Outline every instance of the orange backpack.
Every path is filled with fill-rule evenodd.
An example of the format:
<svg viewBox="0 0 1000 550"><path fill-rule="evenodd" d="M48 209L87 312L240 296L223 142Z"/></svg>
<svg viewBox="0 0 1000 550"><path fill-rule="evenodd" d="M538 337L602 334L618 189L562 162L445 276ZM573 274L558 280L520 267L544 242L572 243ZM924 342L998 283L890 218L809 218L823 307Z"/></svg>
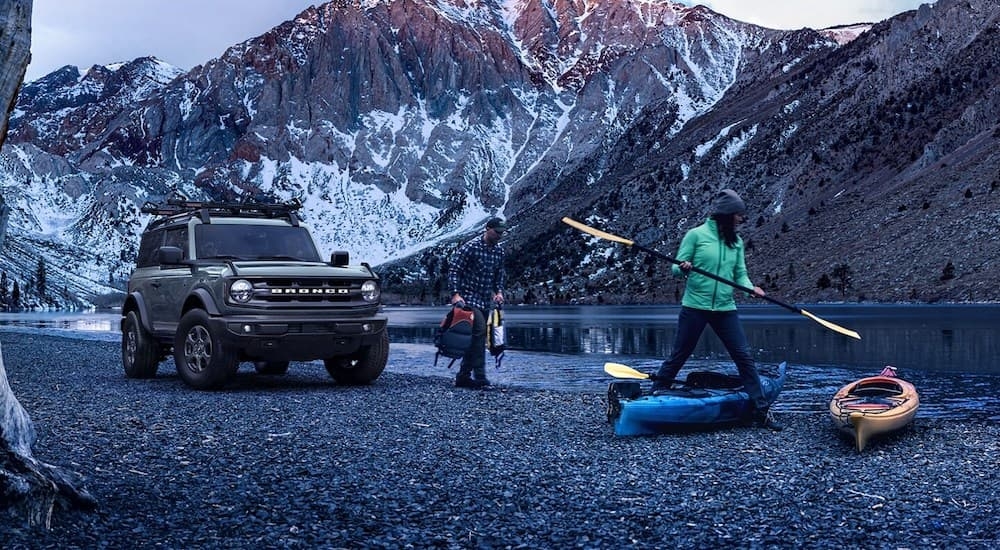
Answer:
<svg viewBox="0 0 1000 550"><path fill-rule="evenodd" d="M435 356L435 367L440 356L451 358L448 367L452 366L456 360L463 357L471 345L473 320L474 320L474 309L454 304L441 322L435 334L434 343L437 349Z"/></svg>

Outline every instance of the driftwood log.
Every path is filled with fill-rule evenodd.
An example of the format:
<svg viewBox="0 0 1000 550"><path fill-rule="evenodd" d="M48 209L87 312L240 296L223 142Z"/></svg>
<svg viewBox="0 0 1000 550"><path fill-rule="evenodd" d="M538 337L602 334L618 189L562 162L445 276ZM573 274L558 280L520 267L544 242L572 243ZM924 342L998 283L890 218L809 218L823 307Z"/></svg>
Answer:
<svg viewBox="0 0 1000 550"><path fill-rule="evenodd" d="M64 509L78 508L90 510L96 507L96 500L82 486L83 477L74 472L42 462L34 458L31 449L37 435L29 416L14 395L8 381L0 349L0 508L7 514L26 519L28 524L50 526L52 510L57 506Z"/></svg>
<svg viewBox="0 0 1000 550"><path fill-rule="evenodd" d="M0 5L0 105L3 115L0 119L0 147L7 136L8 119L16 104L17 93L24 78L25 72L30 59L30 25L32 6L32 0L4 0Z"/></svg>
<svg viewBox="0 0 1000 550"><path fill-rule="evenodd" d="M26 519L28 524L50 526L52 512L55 507L93 509L97 502L82 486L82 477L77 473L39 461L33 457L31 449L36 437L36 432L29 416L14 395L9 383L0 349L0 513ZM30 57L30 25L32 0L4 0L0 5L0 110L0 147L4 142L7 132L9 115L15 105L18 91L23 80Z"/></svg>

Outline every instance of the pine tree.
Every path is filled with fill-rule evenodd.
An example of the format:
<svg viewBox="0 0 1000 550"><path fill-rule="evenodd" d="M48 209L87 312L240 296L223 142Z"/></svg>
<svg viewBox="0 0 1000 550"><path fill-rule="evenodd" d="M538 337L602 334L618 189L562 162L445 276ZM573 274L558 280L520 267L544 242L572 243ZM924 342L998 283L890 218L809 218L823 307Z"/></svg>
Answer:
<svg viewBox="0 0 1000 550"><path fill-rule="evenodd" d="M949 261L944 268L942 274L940 278L943 281L953 279L955 278L955 267L951 261Z"/></svg>
<svg viewBox="0 0 1000 550"><path fill-rule="evenodd" d="M18 311L20 307L20 302L21 294L19 285L16 279L13 284L13 288L11 296L11 300L10 309L14 311Z"/></svg>
<svg viewBox="0 0 1000 550"><path fill-rule="evenodd" d="M8 276L5 270L0 275L0 306L6 306L9 298L9 291L8 287L9 285Z"/></svg>
<svg viewBox="0 0 1000 550"><path fill-rule="evenodd" d="M841 264L833 269L833 275L836 281L836 287L843 296L845 294L847 289L853 288L853 278L852 271L849 265L845 264Z"/></svg>
<svg viewBox="0 0 1000 550"><path fill-rule="evenodd" d="M827 289L831 287L832 283L828 275L824 273L817 281L817 288L823 289Z"/></svg>
<svg viewBox="0 0 1000 550"><path fill-rule="evenodd" d="M46 268L44 258L40 257L38 260L36 271L36 290L39 297L43 299L46 295Z"/></svg>

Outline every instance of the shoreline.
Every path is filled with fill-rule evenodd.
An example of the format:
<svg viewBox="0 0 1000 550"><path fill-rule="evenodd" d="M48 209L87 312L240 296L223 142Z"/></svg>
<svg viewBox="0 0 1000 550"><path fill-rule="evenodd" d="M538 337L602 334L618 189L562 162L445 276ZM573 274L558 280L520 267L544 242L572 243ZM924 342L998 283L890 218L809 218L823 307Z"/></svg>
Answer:
<svg viewBox="0 0 1000 550"><path fill-rule="evenodd" d="M128 380L120 371L118 343L18 333L1 341L9 382L37 429L34 458L78 472L100 504L95 512L54 510L51 530L29 529L6 515L0 545L6 548L233 548L246 546L291 548L510 547L663 548L747 547L874 548L994 547L998 544L1000 482L992 472L1000 445L1000 427L994 422L920 419L903 431L875 441L860 455L820 414L785 415L783 432L745 428L640 438L616 438L604 416L603 395L503 387L480 391L456 389L447 378L387 372L369 387L336 386L320 366L295 365L286 377L262 377L243 372L222 392L195 392L163 368L152 380Z"/></svg>

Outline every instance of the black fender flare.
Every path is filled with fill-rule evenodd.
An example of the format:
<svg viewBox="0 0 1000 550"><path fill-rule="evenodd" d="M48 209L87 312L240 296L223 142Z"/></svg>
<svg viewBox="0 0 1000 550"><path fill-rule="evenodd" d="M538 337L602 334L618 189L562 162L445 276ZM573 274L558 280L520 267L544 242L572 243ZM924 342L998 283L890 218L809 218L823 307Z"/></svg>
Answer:
<svg viewBox="0 0 1000 550"><path fill-rule="evenodd" d="M221 314L211 293L206 288L196 288L187 299L182 310L181 316L190 310L195 308L204 309L209 316L220 316Z"/></svg>
<svg viewBox="0 0 1000 550"><path fill-rule="evenodd" d="M124 321L130 311L136 311L138 315L140 323L146 332L151 333L152 329L148 312L148 306L141 293L135 292L131 292L127 297L122 307L122 317L119 328L123 331L123 327Z"/></svg>

